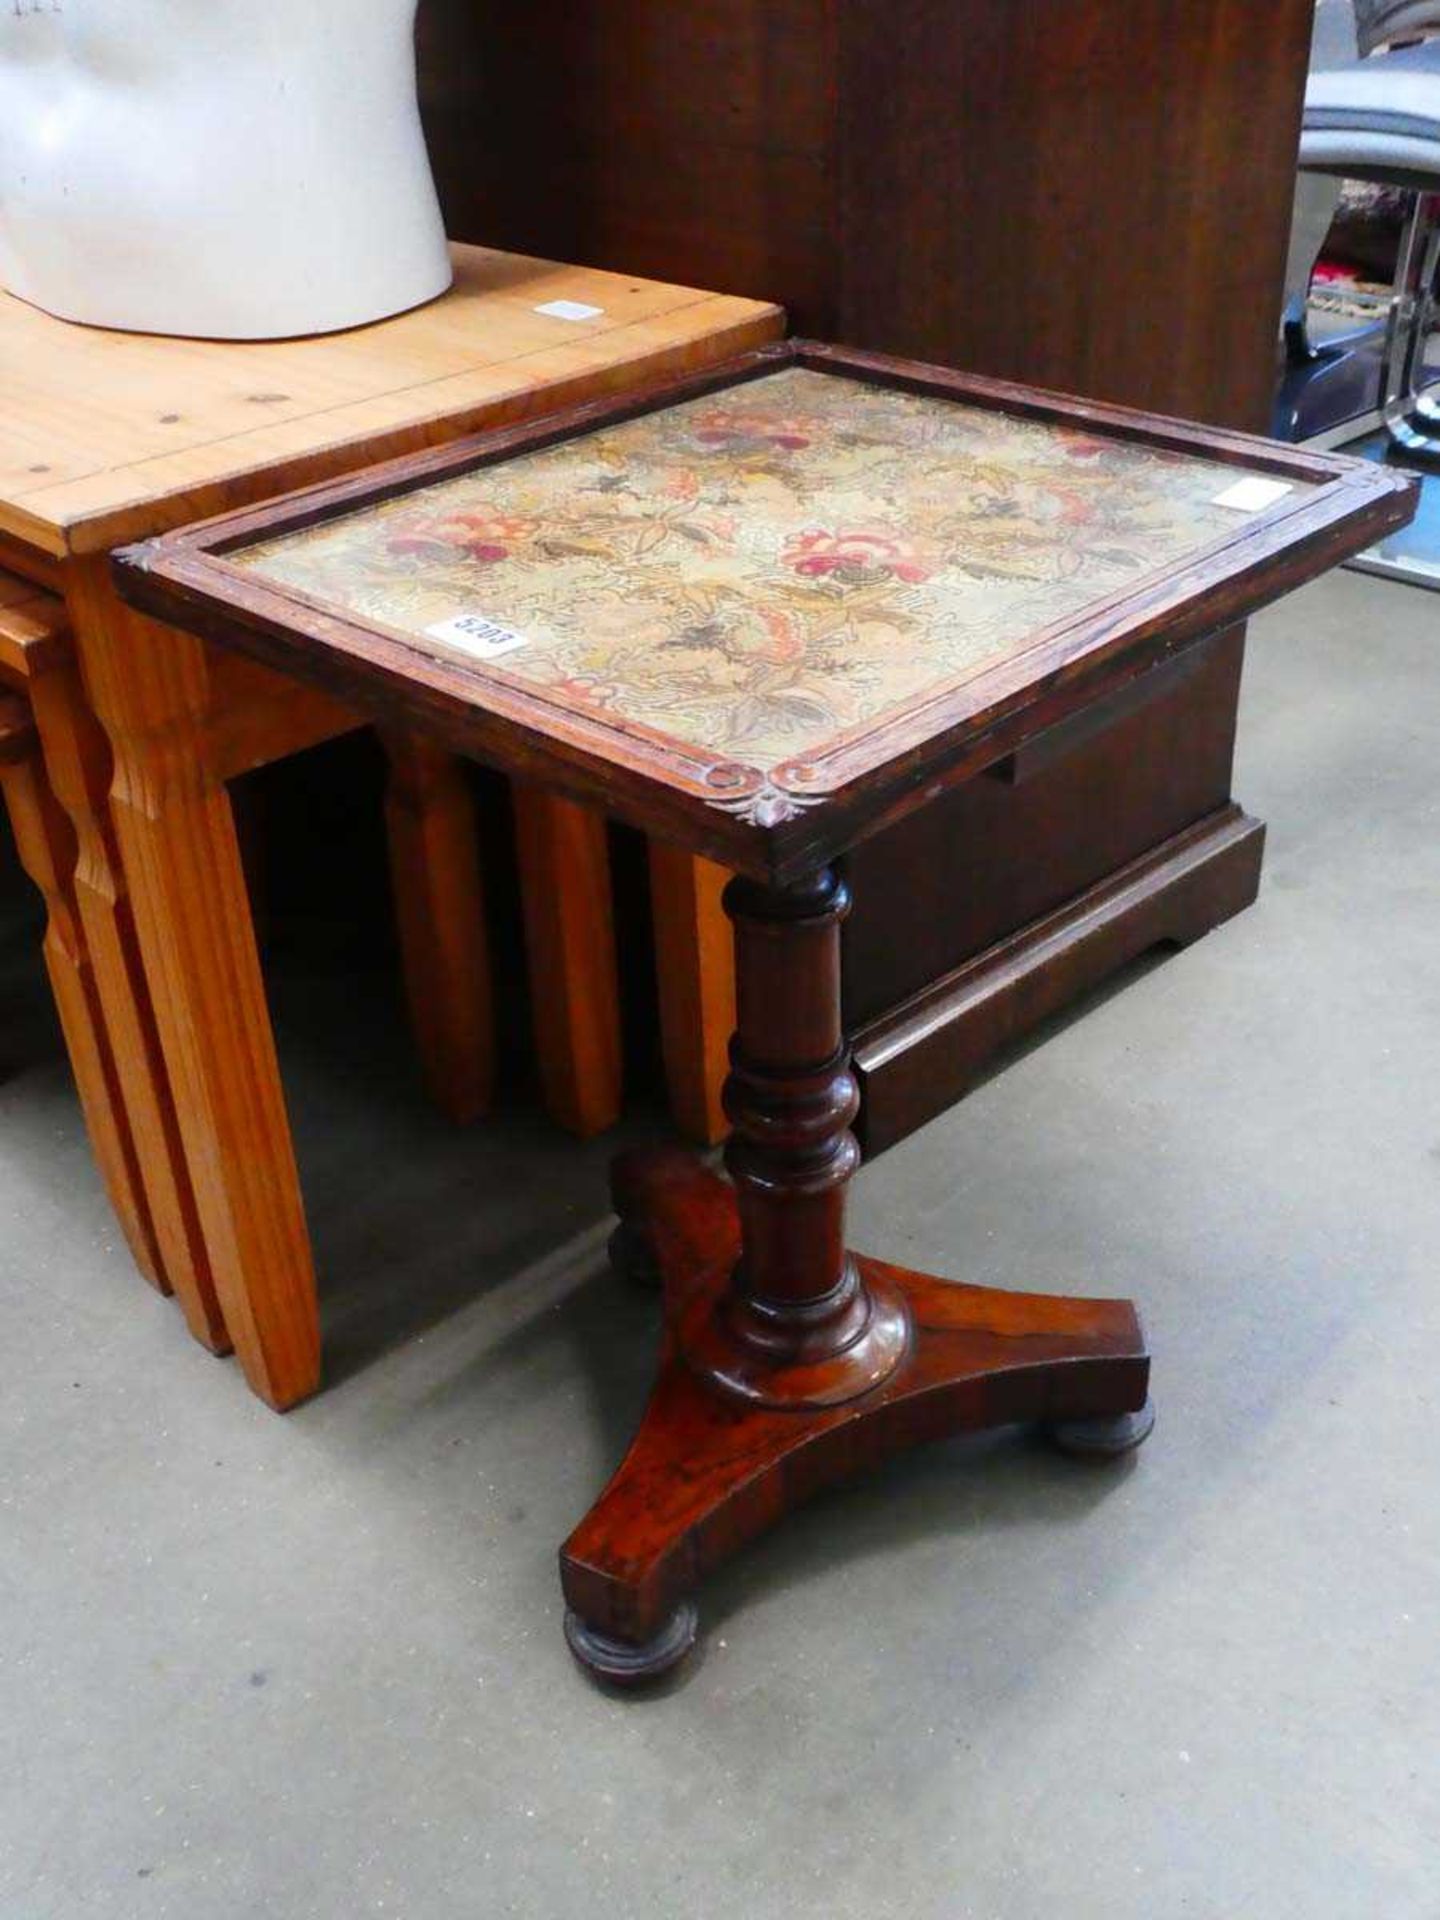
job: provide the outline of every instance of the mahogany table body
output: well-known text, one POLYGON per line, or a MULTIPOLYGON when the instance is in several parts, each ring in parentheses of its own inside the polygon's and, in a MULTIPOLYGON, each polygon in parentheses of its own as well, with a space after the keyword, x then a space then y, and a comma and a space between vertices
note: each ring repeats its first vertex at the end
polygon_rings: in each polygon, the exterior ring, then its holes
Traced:
POLYGON ((816 1489, 920 1439, 1017 1420, 1041 1420, 1072 1450, 1107 1455, 1136 1446, 1149 1430, 1149 1355, 1130 1303, 973 1289, 851 1251, 844 1226, 858 1096, 840 1019, 840 926, 850 903, 836 858, 1069 723, 1414 513, 1414 480, 1375 467, 840 350, 792 342, 632 401, 579 409, 127 550, 118 567, 124 594, 146 610, 245 649, 475 756, 584 800, 736 873, 725 902, 736 927, 737 1023, 726 1090, 728 1182, 674 1152, 623 1158, 614 1170, 620 1263, 657 1269, 666 1293, 660 1376, 630 1453, 560 1554, 571 1649, 596 1674, 621 1683, 655 1676, 683 1657, 695 1635, 692 1590, 707 1570, 816 1489), (457 531, 480 518, 505 548, 478 568, 457 531), (466 605, 485 616, 484 643, 457 640, 445 612, 466 605))
MULTIPOLYGON (((261 344, 163 340, 72 326, 0 294, 0 563, 64 598, 80 669, 51 675, 33 701, 47 776, 74 838, 66 873, 122 1106, 113 1118, 128 1147, 110 1159, 106 1180, 140 1264, 181 1299, 193 1332, 217 1352, 232 1345, 253 1390, 280 1408, 315 1388, 321 1356, 311 1257, 226 780, 363 723, 348 704, 125 608, 113 593, 106 556, 115 544, 493 424, 714 362, 780 332, 773 306, 461 246, 452 291, 426 308, 338 336, 261 344)), ((484 952, 466 786, 446 754, 392 726, 389 815, 399 914, 420 1039, 435 1090, 455 1113, 472 1112, 483 1099, 489 1047, 483 1014, 484 952)), ((607 946, 603 823, 562 797, 524 786, 515 794, 528 863, 527 936, 546 991, 536 996, 541 1057, 551 1109, 582 1133, 614 1119, 619 1087, 618 1029, 607 946)))

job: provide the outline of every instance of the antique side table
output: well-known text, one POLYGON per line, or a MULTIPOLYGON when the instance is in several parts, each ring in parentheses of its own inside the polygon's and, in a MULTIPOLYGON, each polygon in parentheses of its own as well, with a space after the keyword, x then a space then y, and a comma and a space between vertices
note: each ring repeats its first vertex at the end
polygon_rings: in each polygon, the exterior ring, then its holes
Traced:
POLYGON ((736 872, 726 895, 737 938, 738 1019, 727 1091, 729 1183, 677 1151, 623 1157, 614 1174, 620 1263, 659 1272, 666 1322, 659 1378, 638 1436, 610 1485, 561 1551, 569 1645, 593 1672, 620 1683, 655 1676, 682 1658, 696 1634, 691 1589, 707 1570, 818 1487, 920 1440, 1009 1421, 1043 1421, 1070 1450, 1105 1456, 1136 1446, 1149 1430, 1148 1355, 1130 1303, 980 1289, 910 1272, 847 1249, 844 1217, 857 1097, 839 1017, 839 927, 849 902, 836 860, 855 844, 1371 541, 1414 511, 1415 482, 1385 469, 856 353, 794 342, 746 355, 717 372, 405 461, 130 549, 116 561, 121 593, 152 614, 228 643, 446 744, 600 807, 736 872), (478 514, 505 533, 482 562, 463 544, 463 527, 478 514))
MULTIPOLYGON (((363 723, 353 708, 125 609, 111 589, 107 556, 115 545, 476 431, 709 365, 777 336, 784 322, 772 305, 473 247, 454 248, 455 285, 426 307, 335 336, 247 343, 164 339, 71 325, 0 292, 0 568, 64 599, 70 639, 30 691, 47 778, 75 836, 60 885, 74 894, 73 924, 92 985, 92 1117, 107 1086, 113 1151, 100 1150, 110 1192, 140 1265, 179 1300, 194 1334, 216 1352, 233 1348, 253 1391, 282 1409, 312 1393, 320 1377, 320 1332, 310 1248, 226 781, 363 723)), ((459 1117, 482 1102, 490 1051, 481 993, 484 952, 466 783, 445 756, 389 729, 392 869, 418 1039, 437 1095, 459 1117)), ((580 1133, 609 1124, 618 1113, 620 1058, 603 821, 538 788, 516 793, 537 1044, 549 1110, 580 1133)))

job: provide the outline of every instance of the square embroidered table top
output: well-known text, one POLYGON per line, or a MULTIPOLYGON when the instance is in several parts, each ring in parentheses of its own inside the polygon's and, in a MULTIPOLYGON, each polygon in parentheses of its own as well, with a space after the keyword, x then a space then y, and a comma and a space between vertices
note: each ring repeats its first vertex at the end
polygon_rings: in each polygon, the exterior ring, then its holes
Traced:
POLYGON ((151 542, 122 558, 122 590, 138 604, 298 670, 349 697, 418 705, 481 756, 523 769, 537 754, 567 784, 647 826, 693 825, 678 836, 739 866, 775 872, 800 845, 832 851, 927 798, 926 779, 961 777, 1102 692, 1330 565, 1413 513, 1413 482, 1358 462, 845 351, 792 341, 673 388, 474 440, 151 542))
MULTIPOLYGON (((264 577, 435 648, 502 662, 504 672, 593 710, 670 736, 705 755, 766 768, 814 754, 828 742, 1024 648, 1038 633, 1237 533, 1234 469, 1209 460, 791 367, 748 384, 615 425, 250 548, 235 559, 264 577)), ((1300 483, 1276 482, 1268 505, 1300 483)))

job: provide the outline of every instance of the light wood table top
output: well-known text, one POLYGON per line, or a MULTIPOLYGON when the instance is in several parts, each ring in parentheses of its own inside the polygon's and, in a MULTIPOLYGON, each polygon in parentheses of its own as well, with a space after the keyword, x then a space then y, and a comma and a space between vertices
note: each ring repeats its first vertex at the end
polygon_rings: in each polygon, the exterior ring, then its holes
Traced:
POLYGON ((707 361, 732 330, 737 350, 780 332, 780 314, 764 303, 468 246, 454 247, 456 282, 442 298, 403 315, 339 334, 260 343, 209 342, 113 332, 61 321, 11 296, 0 293, 0 533, 54 556, 89 553, 464 432, 546 412, 606 384, 633 385, 638 366, 682 369, 687 349, 704 343, 707 361), (558 301, 599 310, 579 318, 540 311, 558 301))

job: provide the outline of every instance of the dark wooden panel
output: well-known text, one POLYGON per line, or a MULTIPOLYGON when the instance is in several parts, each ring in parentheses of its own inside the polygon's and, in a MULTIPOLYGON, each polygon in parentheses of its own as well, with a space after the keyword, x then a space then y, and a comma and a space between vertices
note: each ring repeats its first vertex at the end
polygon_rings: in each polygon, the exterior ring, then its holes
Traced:
POLYGON ((841 337, 865 344, 1221 424, 1263 429, 1268 411, 1312 0, 1127 0, 1122 4, 957 4, 955 0, 848 0, 842 11, 840 182, 843 206, 841 337))
POLYGON ((1312 0, 1118 0, 1061 6, 967 0, 534 0, 422 0, 419 46, 425 120, 450 227, 460 237, 779 300, 798 330, 1224 424, 1260 427, 1266 419, 1312 0))
MULTIPOLYGON (((779 300, 797 330, 1225 425, 1262 428, 1267 419, 1313 0, 1076 0, 1065 6, 1018 0, 540 0, 521 10, 494 0, 422 0, 422 77, 428 130, 452 230, 467 237, 779 300)), ((846 930, 848 1021, 875 1019, 1085 894, 1228 801, 1241 643, 1238 635, 1166 700, 1072 744, 1012 787, 984 780, 854 856, 858 904, 846 930), (900 952, 887 935, 900 896, 924 902, 900 952)), ((914 1076, 896 1070, 887 1138, 928 1117, 918 1053, 914 1076)), ((1054 1001, 1041 980, 1025 1003, 1054 1001)), ((1077 962, 1050 984, 1082 976, 1077 962)))
POLYGON ((846 1024, 852 1032, 1013 931, 1057 909, 1074 896, 1227 801, 1244 638, 1235 632, 1212 642, 1198 671, 1019 786, 996 779, 973 780, 903 824, 855 849, 846 862, 857 904, 845 930, 846 1024))
POLYGON ((712 288, 772 287, 801 330, 833 333, 835 40, 829 0, 536 0, 520 9, 501 0, 423 0, 418 25, 422 107, 448 226, 455 236, 712 288))
POLYGON ((863 1094, 858 1134, 866 1154, 882 1150, 963 1096, 995 1056, 1040 1023, 1154 945, 1186 945, 1255 901, 1259 883, 1265 828, 1233 804, 1221 808, 1073 897, 1054 912, 1021 927, 853 1034, 854 1066, 863 1094))

